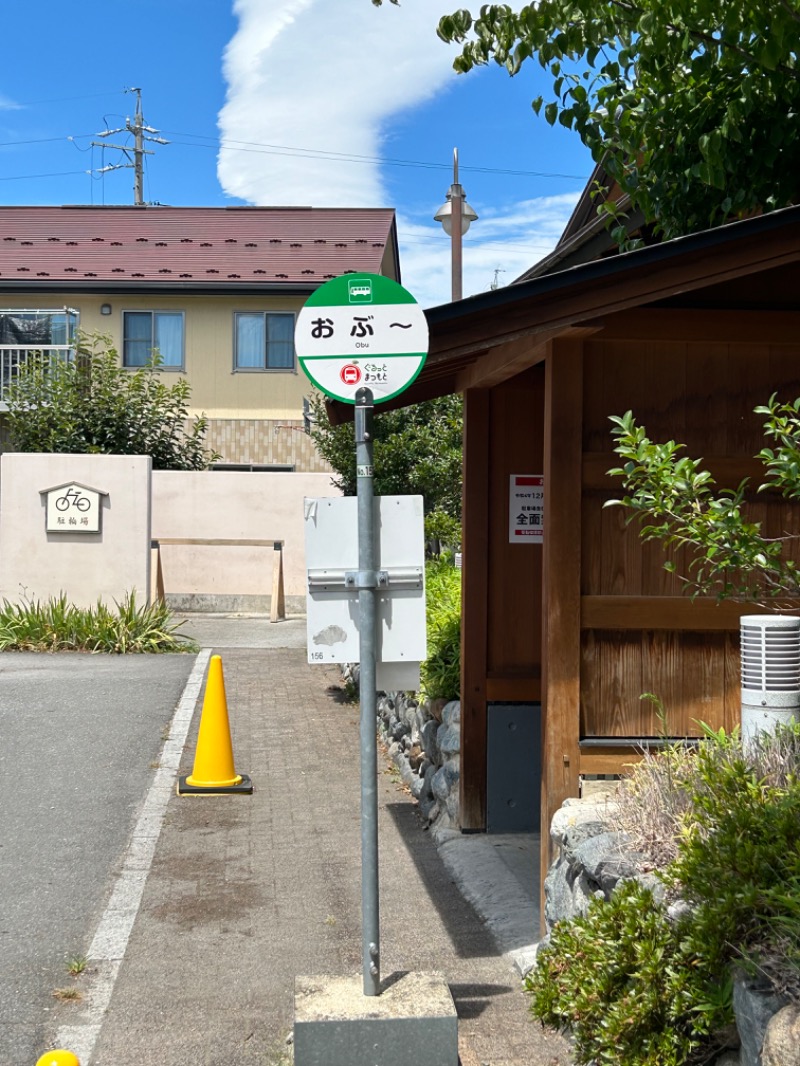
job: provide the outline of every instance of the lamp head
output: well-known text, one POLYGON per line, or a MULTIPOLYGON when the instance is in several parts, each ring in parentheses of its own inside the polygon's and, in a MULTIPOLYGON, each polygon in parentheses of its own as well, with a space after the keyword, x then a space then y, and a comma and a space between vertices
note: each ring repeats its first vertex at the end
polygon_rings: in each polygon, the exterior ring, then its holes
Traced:
POLYGON ((440 222, 448 236, 452 235, 453 229, 453 196, 459 197, 461 205, 461 231, 462 235, 466 234, 472 222, 477 221, 478 215, 465 199, 463 188, 457 184, 453 184, 448 192, 446 201, 435 215, 433 219, 440 222))

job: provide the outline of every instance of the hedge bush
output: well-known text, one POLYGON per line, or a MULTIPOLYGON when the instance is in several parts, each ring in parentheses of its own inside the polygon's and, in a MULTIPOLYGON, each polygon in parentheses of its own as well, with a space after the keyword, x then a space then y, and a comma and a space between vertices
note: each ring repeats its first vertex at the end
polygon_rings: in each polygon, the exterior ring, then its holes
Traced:
POLYGON ((725 1043, 732 1018, 732 975, 736 969, 767 979, 778 992, 800 1003, 800 725, 792 725, 744 744, 739 732, 708 731, 696 750, 675 746, 644 758, 620 787, 618 825, 627 832, 631 848, 648 854, 654 865, 667 854, 671 858, 655 871, 666 887, 668 899, 686 902, 675 921, 638 883, 622 883, 609 900, 593 900, 586 916, 557 924, 528 981, 533 1014, 545 1024, 574 1033, 577 1064, 618 1063, 622 1066, 671 1066, 706 1061, 725 1043))
POLYGON ((458 700, 460 696, 461 571, 455 568, 447 558, 443 558, 429 561, 426 566, 426 611, 428 646, 428 657, 421 667, 421 694, 427 699, 458 700))

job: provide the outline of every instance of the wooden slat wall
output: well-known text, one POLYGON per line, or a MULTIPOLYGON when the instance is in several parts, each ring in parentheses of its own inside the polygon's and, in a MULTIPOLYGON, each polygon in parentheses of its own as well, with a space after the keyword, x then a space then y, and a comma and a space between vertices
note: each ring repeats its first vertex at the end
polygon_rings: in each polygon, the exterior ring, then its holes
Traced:
MULTIPOLYGON (((688 339, 685 330, 671 329, 672 340, 613 338, 613 319, 602 333, 584 342, 582 547, 581 736, 652 736, 662 731, 652 703, 639 697, 649 691, 663 701, 669 731, 677 735, 700 735, 699 721, 729 728, 739 720, 738 609, 699 604, 695 613, 675 598, 684 596, 679 578, 664 571, 665 552, 660 542, 642 543, 637 522, 626 527, 622 508, 602 508, 604 500, 620 493, 621 481, 605 477, 602 471, 615 464, 608 416, 632 410, 652 439, 686 442, 688 456, 711 456, 709 467, 723 485, 735 486, 742 477, 760 470, 751 459, 764 444, 761 418, 752 411, 775 391, 785 400, 800 396, 800 343, 718 343, 688 339), (662 597, 664 625, 653 621, 662 597)), ((767 493, 749 502, 749 517, 761 521, 768 536, 800 531, 799 508, 767 493)), ((679 569, 687 566, 685 553, 676 558, 679 569)), ((619 316, 620 332, 625 333, 624 316, 619 316)))
POLYGON ((486 804, 487 703, 494 701, 538 702, 541 697, 542 590, 542 546, 509 543, 509 474, 544 473, 544 366, 537 366, 492 389, 468 389, 465 394, 465 432, 464 543, 462 657, 462 721, 461 828, 471 831, 486 828, 486 804))
POLYGON ((489 503, 489 560, 487 662, 487 694, 489 700, 539 701, 540 697, 542 622, 542 546, 530 543, 509 543, 509 474, 542 474, 544 439, 544 365, 539 365, 491 390, 491 415, 489 432, 490 476, 489 503))

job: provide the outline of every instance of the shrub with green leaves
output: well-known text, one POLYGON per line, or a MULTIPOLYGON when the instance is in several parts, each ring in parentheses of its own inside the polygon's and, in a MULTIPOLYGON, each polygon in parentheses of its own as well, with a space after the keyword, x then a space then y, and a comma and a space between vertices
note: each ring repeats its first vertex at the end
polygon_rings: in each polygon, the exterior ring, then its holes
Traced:
POLYGON ((443 699, 452 700, 460 698, 461 576, 461 572, 445 559, 429 561, 426 567, 426 605, 428 648, 428 657, 421 667, 422 694, 428 699, 443 699))
POLYGON ((689 904, 679 921, 673 924, 646 889, 634 882, 620 884, 609 900, 593 900, 585 917, 558 923, 529 980, 534 1015, 548 1025, 574 1032, 577 1062, 670 1066, 701 1061, 723 1039, 730 1016, 731 975, 737 969, 766 980, 780 993, 800 1003, 800 725, 794 724, 743 742, 739 732, 704 730, 704 738, 695 751, 676 744, 644 758, 621 783, 614 822, 628 835, 630 847, 655 865, 670 894, 689 904))
POLYGON ((586 915, 555 926, 549 946, 538 954, 537 965, 525 982, 532 997, 531 1011, 543 1024, 573 1034, 576 1063, 621 1066, 679 1066, 706 1055, 715 1044, 715 1036, 732 1021, 731 981, 694 950, 693 938, 687 937, 687 919, 672 925, 650 890, 635 882, 624 882, 608 900, 593 899, 586 915))
POLYGON ((644 758, 620 784, 614 823, 628 835, 631 847, 656 865, 672 893, 686 900, 694 909, 693 930, 703 953, 716 956, 721 966, 735 964, 768 977, 777 990, 800 1001, 800 725, 794 724, 743 741, 738 729, 730 733, 704 728, 705 738, 695 751, 674 745, 644 758))
POLYGON ((70 603, 65 594, 61 594, 43 603, 35 600, 17 604, 4 600, 0 606, 0 650, 43 651, 72 651, 124 653, 195 652, 199 649, 192 640, 178 632, 182 622, 175 623, 166 604, 137 605, 134 593, 127 594, 114 610, 100 600, 93 608, 80 608, 70 603))
POLYGON ((800 763, 800 726, 789 726, 743 745, 739 734, 712 733, 697 753, 692 807, 684 818, 676 856, 665 872, 665 878, 693 908, 693 933, 696 940, 721 957, 767 977, 777 990, 800 1001, 800 763))
POLYGON ((17 376, 7 387, 4 397, 9 407, 5 419, 12 450, 24 452, 91 454, 151 455, 154 470, 204 470, 218 456, 205 450, 204 441, 208 421, 203 417, 189 419, 190 384, 182 377, 165 384, 157 355, 151 364, 131 371, 120 366, 118 352, 111 346, 110 337, 81 335, 73 362, 54 359, 47 353, 31 353, 20 366, 17 376))

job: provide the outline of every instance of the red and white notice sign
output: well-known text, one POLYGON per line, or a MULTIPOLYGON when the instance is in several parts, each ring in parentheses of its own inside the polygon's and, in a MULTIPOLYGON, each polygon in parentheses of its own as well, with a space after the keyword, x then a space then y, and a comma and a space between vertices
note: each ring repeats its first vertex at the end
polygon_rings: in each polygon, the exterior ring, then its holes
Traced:
POLYGON ((510 543, 530 543, 541 544, 543 540, 544 500, 544 475, 510 475, 509 514, 509 533, 510 543))

